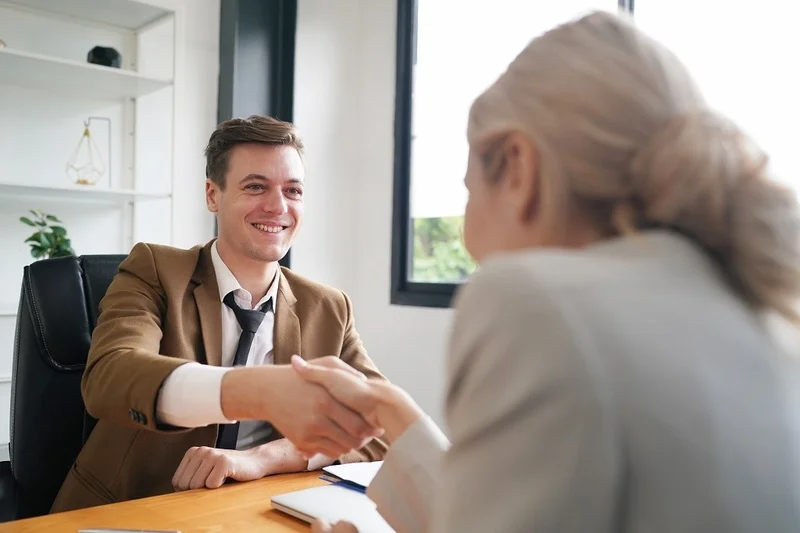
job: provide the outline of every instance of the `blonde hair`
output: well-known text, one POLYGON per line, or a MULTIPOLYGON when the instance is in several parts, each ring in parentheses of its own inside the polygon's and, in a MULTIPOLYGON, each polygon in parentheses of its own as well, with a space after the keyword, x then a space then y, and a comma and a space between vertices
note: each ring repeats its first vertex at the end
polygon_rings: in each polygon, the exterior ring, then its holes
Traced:
POLYGON ((469 118, 468 139, 473 147, 495 140, 512 131, 519 131, 533 140, 539 154, 542 185, 542 217, 560 226, 570 201, 582 207, 612 233, 625 234, 652 226, 669 227, 687 235, 716 258, 741 296, 756 308, 775 311, 797 323, 800 319, 794 305, 800 293, 800 218, 795 194, 768 177, 766 156, 731 122, 709 109, 684 65, 669 50, 641 32, 624 17, 600 11, 559 26, 532 41, 515 59, 504 74, 474 102, 469 118))

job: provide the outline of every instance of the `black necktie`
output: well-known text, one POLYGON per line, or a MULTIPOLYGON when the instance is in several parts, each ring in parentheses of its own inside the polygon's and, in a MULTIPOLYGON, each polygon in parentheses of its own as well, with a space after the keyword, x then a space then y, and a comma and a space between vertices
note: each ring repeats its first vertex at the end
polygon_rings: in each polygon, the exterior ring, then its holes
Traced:
MULTIPOLYGON (((258 310, 249 310, 240 308, 236 303, 232 291, 223 298, 223 303, 232 309, 242 330, 234 357, 233 366, 245 366, 255 335, 265 316, 267 311, 271 310, 272 304, 272 299, 267 300, 258 310)), ((218 437, 217 448, 235 449, 238 438, 239 423, 221 425, 218 437)))

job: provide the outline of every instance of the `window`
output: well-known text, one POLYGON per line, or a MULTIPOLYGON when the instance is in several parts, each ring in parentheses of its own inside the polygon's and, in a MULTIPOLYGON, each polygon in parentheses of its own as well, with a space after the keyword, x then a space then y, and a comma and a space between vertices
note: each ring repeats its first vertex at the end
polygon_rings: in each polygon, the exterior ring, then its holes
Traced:
POLYGON ((473 99, 495 80, 531 39, 561 22, 593 9, 617 10, 619 0, 551 0, 547 2, 520 2, 516 0, 495 0, 491 3, 454 0, 398 0, 397 85, 395 131, 395 169, 392 293, 392 303, 443 307, 449 305, 455 287, 473 271, 474 265, 464 247, 462 239, 463 216, 467 195, 463 182, 468 149, 465 135, 468 111, 473 99))
POLYGON ((776 178, 796 188, 800 187, 800 161, 796 153, 799 140, 800 112, 800 78, 797 66, 800 61, 800 34, 796 27, 797 4, 793 2, 773 2, 767 9, 753 2, 732 2, 725 0, 636 0, 634 16, 639 27, 672 49, 686 64, 712 107, 727 115, 752 137, 770 157, 771 168, 776 178))
POLYGON ((800 121, 800 77, 795 75, 800 35, 793 27, 792 6, 770 5, 769 10, 758 10, 752 2, 733 3, 726 0, 635 0, 609 0, 557 0, 524 3, 513 0, 468 3, 457 0, 398 0, 397 82, 395 132, 395 171, 392 276, 392 303, 441 307, 448 306, 455 288, 475 269, 460 239, 467 191, 462 183, 467 160, 466 125, 470 102, 495 79, 522 48, 538 34, 563 21, 593 9, 632 10, 638 25, 671 48, 687 64, 712 105, 738 122, 771 156, 773 171, 791 185, 800 186, 800 161, 791 150, 797 141, 796 126, 800 121))

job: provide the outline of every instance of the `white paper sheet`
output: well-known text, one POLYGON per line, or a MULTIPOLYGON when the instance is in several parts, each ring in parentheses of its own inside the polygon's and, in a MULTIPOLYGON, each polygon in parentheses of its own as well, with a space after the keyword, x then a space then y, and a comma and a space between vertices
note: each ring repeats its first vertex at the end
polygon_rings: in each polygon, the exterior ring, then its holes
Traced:
POLYGON ((383 464, 383 461, 374 461, 376 462, 357 463, 353 463, 338 465, 333 465, 322 468, 324 472, 335 476, 341 479, 355 483, 365 488, 367 488, 383 464))

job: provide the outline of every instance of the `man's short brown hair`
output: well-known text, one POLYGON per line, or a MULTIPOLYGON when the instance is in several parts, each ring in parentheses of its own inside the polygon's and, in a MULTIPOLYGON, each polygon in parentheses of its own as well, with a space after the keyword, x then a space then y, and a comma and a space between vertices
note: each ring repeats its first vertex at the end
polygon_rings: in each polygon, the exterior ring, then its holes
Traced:
POLYGON ((251 143, 258 143, 275 146, 290 146, 296 149, 302 158, 304 151, 304 145, 295 126, 291 123, 267 116, 252 115, 245 118, 236 118, 221 122, 211 136, 205 150, 206 164, 206 176, 221 188, 225 187, 225 174, 227 170, 229 154, 233 147, 240 144, 251 143))

